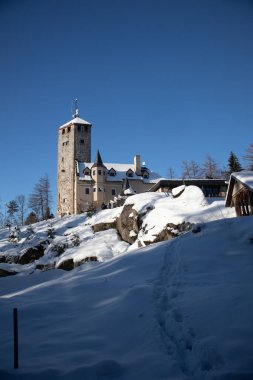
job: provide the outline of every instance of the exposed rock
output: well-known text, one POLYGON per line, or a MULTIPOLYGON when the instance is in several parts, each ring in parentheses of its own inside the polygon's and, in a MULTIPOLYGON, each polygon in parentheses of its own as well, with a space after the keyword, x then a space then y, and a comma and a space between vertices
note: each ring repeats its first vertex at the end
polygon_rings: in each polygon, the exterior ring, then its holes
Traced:
POLYGON ((197 233, 201 232, 202 228, 200 224, 196 224, 192 229, 192 233, 197 233))
POLYGON ((56 244, 52 244, 52 245, 51 249, 55 256, 60 256, 63 252, 64 254, 64 252, 67 247, 68 246, 64 243, 60 243, 56 244))
POLYGON ((47 243, 47 241, 43 242, 42 242, 38 245, 37 246, 28 248, 18 259, 18 263, 23 265, 26 264, 33 262, 36 260, 37 260, 44 255, 45 248, 47 243))
POLYGON ((119 217, 116 222, 116 227, 118 231, 119 234, 123 240, 131 244, 134 243, 137 237, 140 228, 141 222, 141 215, 138 214, 132 207, 132 205, 128 205, 124 206, 122 211, 119 217))
POLYGON ((145 208, 145 211, 140 214, 135 210, 131 204, 128 204, 124 206, 122 211, 116 222, 116 227, 121 238, 128 243, 133 244, 138 238, 138 246, 141 244, 147 245, 158 242, 168 240, 172 238, 180 235, 192 229, 192 224, 188 222, 184 222, 178 225, 172 223, 168 223, 162 230, 152 236, 151 241, 149 236, 145 238, 145 234, 150 236, 150 233, 148 234, 147 226, 143 225, 143 218, 147 213, 153 209, 153 207, 149 206, 145 208))
POLYGON ((35 266, 35 270, 36 269, 43 271, 46 271, 54 268, 55 267, 53 263, 48 263, 50 264, 38 264, 35 266))
POLYGON ((62 269, 68 271, 72 270, 75 267, 73 258, 68 258, 70 259, 67 259, 63 261, 62 260, 58 266, 57 264, 57 269, 62 269))
POLYGON ((85 263, 91 262, 92 260, 92 262, 96 261, 97 262, 98 260, 96 256, 89 256, 91 257, 86 257, 85 259, 80 261, 79 263, 75 263, 75 266, 79 266, 85 263))
POLYGON ((176 225, 172 223, 168 223, 164 229, 157 234, 156 234, 154 239, 152 239, 152 241, 145 240, 145 238, 142 239, 146 245, 152 244, 158 242, 169 240, 191 230, 192 226, 192 224, 188 222, 183 222, 182 224, 176 225))
POLYGON ((5 269, 0 268, 0 277, 1 277, 9 276, 14 275, 18 273, 14 271, 9 271, 5 269))
POLYGON ((94 233, 107 230, 112 228, 116 228, 116 222, 114 219, 114 221, 103 223, 101 223, 95 224, 91 226, 94 233))
POLYGON ((174 237, 181 235, 181 234, 189 231, 193 228, 191 227, 194 225, 189 222, 184 222, 178 225, 172 224, 174 223, 169 223, 166 225, 167 229, 169 229, 172 234, 173 238, 174 237))
POLYGON ((6 261, 6 257, 4 256, 0 256, 0 263, 5 263, 6 261))

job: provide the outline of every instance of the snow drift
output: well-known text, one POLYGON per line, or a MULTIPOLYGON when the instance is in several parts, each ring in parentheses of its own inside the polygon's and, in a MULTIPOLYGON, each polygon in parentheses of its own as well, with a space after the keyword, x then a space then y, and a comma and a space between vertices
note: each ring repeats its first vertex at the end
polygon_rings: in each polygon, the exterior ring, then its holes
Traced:
POLYGON ((227 219, 205 223, 197 234, 190 232, 175 239, 125 253, 104 263, 88 263, 69 272, 58 270, 38 272, 31 276, 15 276, 1 279, 0 297, 1 315, 0 376, 4 379, 65 379, 78 380, 119 379, 126 380, 191 379, 198 380, 253 379, 252 353, 253 347, 253 301, 252 297, 253 285, 253 217, 227 219), (12 325, 11 316, 13 307, 18 307, 20 322, 20 370, 12 370, 12 325))

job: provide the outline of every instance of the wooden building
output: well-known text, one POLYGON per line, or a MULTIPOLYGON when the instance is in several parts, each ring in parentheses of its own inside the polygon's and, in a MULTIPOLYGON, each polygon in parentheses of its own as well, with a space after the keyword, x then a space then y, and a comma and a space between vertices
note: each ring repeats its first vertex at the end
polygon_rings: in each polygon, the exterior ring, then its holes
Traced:
POLYGON ((175 188, 182 185, 187 185, 185 186, 193 185, 198 186, 203 192, 206 197, 221 197, 225 198, 228 185, 225 179, 162 179, 152 186, 149 191, 162 192, 169 193, 175 188))
POLYGON ((244 171, 233 173, 231 174, 226 200, 225 207, 235 207, 236 215, 241 216, 253 215, 253 171, 249 171, 243 170, 244 171))

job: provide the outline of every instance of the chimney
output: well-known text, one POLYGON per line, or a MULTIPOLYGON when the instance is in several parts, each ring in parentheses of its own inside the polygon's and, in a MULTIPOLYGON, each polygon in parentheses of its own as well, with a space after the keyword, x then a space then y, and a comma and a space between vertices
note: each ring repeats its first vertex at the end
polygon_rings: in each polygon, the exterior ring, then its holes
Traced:
POLYGON ((136 175, 137 175, 141 176, 141 172, 140 155, 135 155, 134 158, 134 167, 136 175))

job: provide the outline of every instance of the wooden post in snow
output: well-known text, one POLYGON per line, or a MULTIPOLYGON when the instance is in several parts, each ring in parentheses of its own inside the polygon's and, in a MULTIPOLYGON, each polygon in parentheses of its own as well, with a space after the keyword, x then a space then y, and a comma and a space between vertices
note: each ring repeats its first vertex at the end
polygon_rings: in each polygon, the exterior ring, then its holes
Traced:
POLYGON ((14 341, 14 369, 18 369, 19 367, 19 359, 18 342, 18 312, 17 308, 14 308, 13 311, 13 327, 14 337, 13 335, 14 341))

